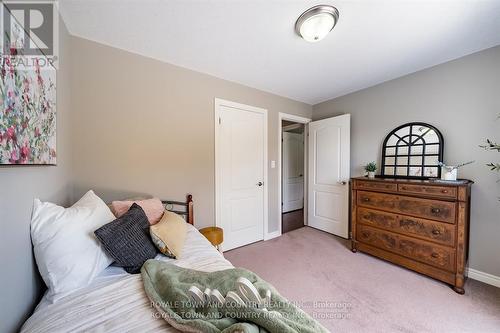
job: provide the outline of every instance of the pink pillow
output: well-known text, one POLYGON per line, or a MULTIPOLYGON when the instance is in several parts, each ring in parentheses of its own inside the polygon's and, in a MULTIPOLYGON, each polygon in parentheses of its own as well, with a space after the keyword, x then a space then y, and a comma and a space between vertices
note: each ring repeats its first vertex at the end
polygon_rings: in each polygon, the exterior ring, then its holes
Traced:
POLYGON ((144 211, 151 226, 160 221, 164 211, 164 207, 161 201, 157 198, 153 198, 151 199, 139 200, 131 201, 133 200, 119 201, 113 201, 111 204, 111 210, 118 219, 120 217, 128 211, 132 205, 134 203, 138 204, 144 211))

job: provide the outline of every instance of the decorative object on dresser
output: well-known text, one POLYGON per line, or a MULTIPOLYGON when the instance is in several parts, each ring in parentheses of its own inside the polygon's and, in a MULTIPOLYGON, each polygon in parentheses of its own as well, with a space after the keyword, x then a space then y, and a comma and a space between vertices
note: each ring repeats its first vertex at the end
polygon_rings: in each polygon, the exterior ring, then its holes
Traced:
POLYGON ((446 165, 445 163, 441 162, 440 161, 438 165, 441 167, 441 179, 447 181, 456 181, 458 176, 458 169, 469 164, 471 164, 475 162, 476 161, 470 161, 468 162, 462 163, 454 166, 446 165))
POLYGON ((364 166, 365 173, 366 171, 367 173, 368 178, 375 178, 375 172, 377 169, 376 163, 375 162, 371 162, 364 166))
POLYGON ((472 181, 464 180, 453 182, 448 181, 387 178, 369 179, 365 177, 352 178, 352 252, 362 251, 450 284, 457 293, 463 294, 468 252, 470 197, 472 181))
POLYGON ((444 142, 443 137, 439 130, 433 126, 422 122, 414 122, 399 126, 388 134, 383 142, 382 157, 381 175, 399 178, 414 178, 419 179, 438 178, 442 175, 439 166, 439 161, 443 161, 443 146, 444 142))

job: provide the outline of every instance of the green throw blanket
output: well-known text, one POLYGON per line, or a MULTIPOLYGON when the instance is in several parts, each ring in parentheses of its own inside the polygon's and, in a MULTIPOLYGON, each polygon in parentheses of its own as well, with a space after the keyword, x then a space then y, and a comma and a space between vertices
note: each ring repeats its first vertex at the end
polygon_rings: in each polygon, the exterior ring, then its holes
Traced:
POLYGON ((163 318, 174 327, 183 332, 222 333, 230 333, 234 332, 251 333, 277 332, 284 333, 319 333, 328 331, 315 320, 281 296, 270 284, 264 281, 255 274, 245 269, 237 268, 209 273, 182 268, 163 262, 155 260, 148 260, 143 266, 141 270, 145 290, 154 307, 158 310, 157 316, 163 318), (247 278, 257 289, 263 298, 267 289, 271 291, 271 301, 266 310, 249 306, 224 305, 219 307, 213 304, 195 306, 193 301, 188 292, 189 288, 194 285, 202 291, 206 288, 217 289, 224 297, 228 292, 236 290, 236 280, 240 277, 247 278))

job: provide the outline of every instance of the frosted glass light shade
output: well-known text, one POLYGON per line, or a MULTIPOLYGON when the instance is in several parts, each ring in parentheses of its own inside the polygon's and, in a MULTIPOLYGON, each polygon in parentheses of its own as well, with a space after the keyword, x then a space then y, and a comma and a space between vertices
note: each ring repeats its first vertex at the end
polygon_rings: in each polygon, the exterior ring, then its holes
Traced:
POLYGON ((297 34, 307 41, 310 42, 316 42, 322 40, 333 28, 338 20, 339 14, 337 9, 331 6, 319 5, 321 6, 316 6, 309 9, 300 16, 297 21, 295 27, 297 34))
POLYGON ((300 35, 307 41, 312 42, 316 42, 322 40, 332 29, 335 23, 334 19, 331 15, 326 13, 322 13, 311 17, 302 24, 300 28, 300 35))

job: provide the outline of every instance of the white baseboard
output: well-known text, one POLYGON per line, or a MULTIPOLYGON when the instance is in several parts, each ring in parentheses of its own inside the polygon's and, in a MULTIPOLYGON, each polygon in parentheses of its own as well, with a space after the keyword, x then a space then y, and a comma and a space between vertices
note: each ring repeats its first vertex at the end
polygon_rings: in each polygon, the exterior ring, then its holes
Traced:
POLYGON ((500 288, 500 277, 480 271, 474 269, 468 268, 468 277, 475 280, 500 288))
POLYGON ((266 241, 280 236, 281 234, 279 230, 277 231, 265 234, 264 236, 264 240, 266 241))

